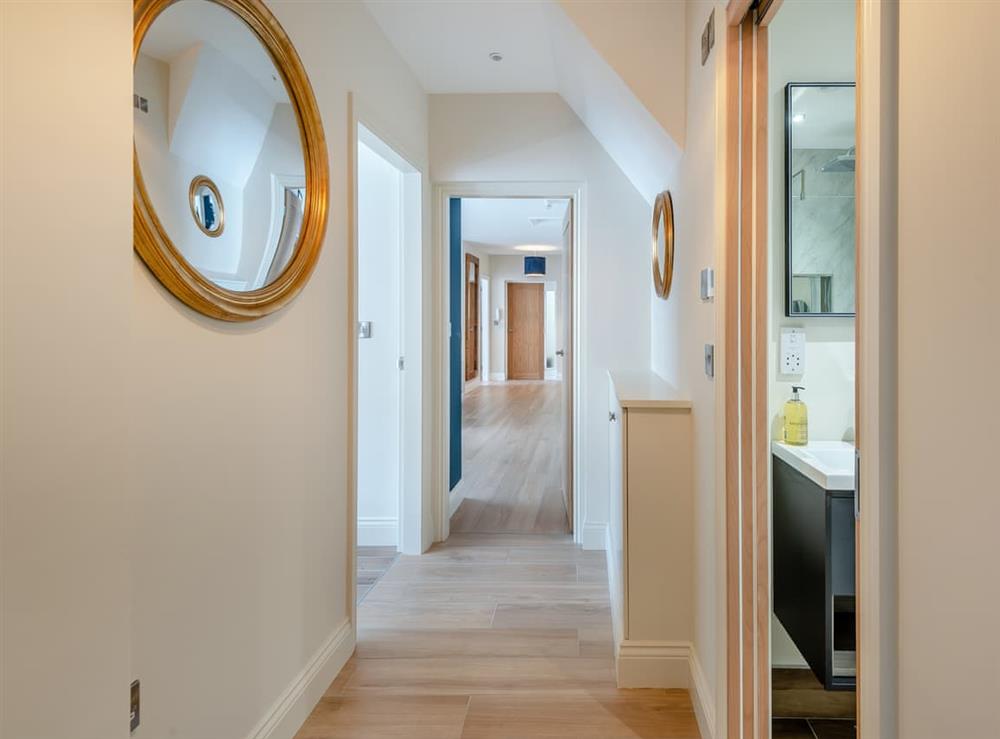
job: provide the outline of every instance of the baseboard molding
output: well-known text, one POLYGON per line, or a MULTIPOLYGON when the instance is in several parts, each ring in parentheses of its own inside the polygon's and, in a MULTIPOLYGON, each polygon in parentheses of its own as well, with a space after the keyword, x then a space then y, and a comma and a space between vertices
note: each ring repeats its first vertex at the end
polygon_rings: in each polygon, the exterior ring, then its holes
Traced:
POLYGON ((282 694, 253 730, 249 733, 247 739, 292 739, 354 651, 355 643, 354 631, 349 619, 345 619, 343 623, 337 628, 282 694))
POLYGON ((357 546, 398 546, 399 534, 399 523, 396 517, 359 517, 357 527, 357 546))
POLYGON ((691 644, 686 642, 644 641, 624 640, 618 645, 616 659, 618 688, 641 688, 690 689, 690 658, 691 644))
POLYGON ((505 373, 501 372, 490 372, 489 375, 489 380, 492 382, 502 382, 506 380, 505 373))
POLYGON ((690 694, 702 739, 715 739, 715 703, 714 696, 709 688, 696 651, 692 645, 690 649, 689 661, 690 665, 690 694))
POLYGON ((583 549, 588 550, 604 550, 607 537, 607 529, 608 527, 606 523, 584 523, 580 533, 580 543, 583 549))

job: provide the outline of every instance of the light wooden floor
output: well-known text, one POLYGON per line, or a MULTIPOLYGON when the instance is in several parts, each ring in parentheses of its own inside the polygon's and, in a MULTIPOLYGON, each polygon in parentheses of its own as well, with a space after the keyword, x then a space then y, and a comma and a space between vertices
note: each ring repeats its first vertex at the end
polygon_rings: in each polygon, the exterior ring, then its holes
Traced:
POLYGON ((357 546, 357 584, 356 601, 360 604, 377 581, 384 575, 399 556, 395 546, 357 546))
POLYGON ((567 536, 458 534, 420 557, 402 555, 372 588, 358 609, 359 634, 356 652, 297 735, 297 739, 697 739, 698 731, 687 691, 617 690, 614 683, 608 586, 603 552, 583 552, 567 536))
POLYGON ((569 528, 562 490, 563 440, 561 401, 562 385, 557 382, 519 382, 480 385, 466 394, 463 403, 463 477, 455 491, 464 497, 451 519, 451 532, 516 533, 569 533, 569 528))

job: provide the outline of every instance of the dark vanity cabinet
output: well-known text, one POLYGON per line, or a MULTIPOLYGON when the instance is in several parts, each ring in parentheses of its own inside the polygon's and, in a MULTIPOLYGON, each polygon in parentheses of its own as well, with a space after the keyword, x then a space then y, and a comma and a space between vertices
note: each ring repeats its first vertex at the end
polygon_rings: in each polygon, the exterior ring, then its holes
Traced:
POLYGON ((776 456, 773 460, 773 586, 774 612, 820 681, 828 689, 853 689, 855 685, 855 528, 853 490, 831 491, 824 489, 776 456))

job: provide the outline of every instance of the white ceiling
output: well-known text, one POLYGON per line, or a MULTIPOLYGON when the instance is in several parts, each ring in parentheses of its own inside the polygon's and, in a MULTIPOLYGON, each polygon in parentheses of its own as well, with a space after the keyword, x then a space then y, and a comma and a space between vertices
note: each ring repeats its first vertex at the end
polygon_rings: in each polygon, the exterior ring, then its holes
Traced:
POLYGON ((288 96, 274 63, 265 48, 250 28, 234 13, 215 3, 202 0, 182 0, 167 8, 155 19, 143 40, 140 53, 170 64, 183 52, 199 43, 209 44, 252 77, 276 102, 288 102, 288 96))
POLYGON ((557 92, 557 81, 546 17, 546 2, 537 0, 482 0, 475 2, 445 2, 441 0, 365 0, 365 5, 393 45, 410 66, 428 93, 557 92), (494 50, 504 55, 503 62, 494 62, 488 56, 494 50))
POLYGON ((462 240, 490 254, 525 254, 513 247, 519 245, 546 245, 555 246, 562 250, 562 227, 568 204, 568 200, 556 199, 512 198, 463 198, 462 203, 462 240))

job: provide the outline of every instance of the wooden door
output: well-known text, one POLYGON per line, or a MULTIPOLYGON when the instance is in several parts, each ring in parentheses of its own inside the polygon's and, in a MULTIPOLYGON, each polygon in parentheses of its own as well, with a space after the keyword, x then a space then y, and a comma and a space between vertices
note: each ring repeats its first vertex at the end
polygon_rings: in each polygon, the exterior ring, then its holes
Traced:
POLYGON ((465 268, 465 378, 467 382, 479 376, 480 312, 479 285, 479 258, 471 254, 466 254, 465 268))
POLYGON ((507 283, 507 380, 544 379, 544 283, 507 283))

